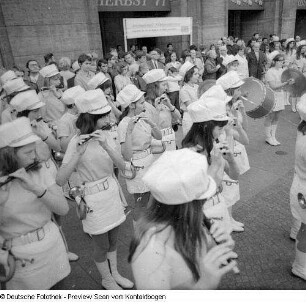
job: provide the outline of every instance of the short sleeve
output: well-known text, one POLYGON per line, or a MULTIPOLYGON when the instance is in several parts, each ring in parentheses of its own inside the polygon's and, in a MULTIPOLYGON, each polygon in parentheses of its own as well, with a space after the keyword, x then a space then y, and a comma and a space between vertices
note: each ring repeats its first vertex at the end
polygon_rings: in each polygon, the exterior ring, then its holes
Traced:
POLYGON ((187 90, 186 92, 186 90, 182 88, 180 91, 179 97, 181 102, 184 103, 188 101, 192 101, 190 96, 188 92, 187 90))
POLYGON ((77 136, 74 136, 69 143, 63 159, 62 164, 67 164, 76 154, 77 153, 76 148, 77 136))
POLYGON ((128 125, 130 119, 126 117, 126 118, 123 119, 119 124, 117 129, 119 142, 121 144, 125 142, 126 138, 127 129, 128 125))

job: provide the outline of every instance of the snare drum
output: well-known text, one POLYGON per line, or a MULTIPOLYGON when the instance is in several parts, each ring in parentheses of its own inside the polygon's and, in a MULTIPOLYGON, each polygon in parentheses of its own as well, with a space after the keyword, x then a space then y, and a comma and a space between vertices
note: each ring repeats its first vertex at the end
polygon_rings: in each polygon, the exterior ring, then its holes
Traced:
POLYGON ((263 82, 253 77, 248 78, 244 79, 244 84, 240 88, 242 95, 245 95, 247 100, 244 101, 244 105, 246 110, 246 114, 250 117, 255 119, 262 118, 268 115, 273 109, 275 105, 275 99, 274 94, 272 89, 266 86, 265 86, 263 82))

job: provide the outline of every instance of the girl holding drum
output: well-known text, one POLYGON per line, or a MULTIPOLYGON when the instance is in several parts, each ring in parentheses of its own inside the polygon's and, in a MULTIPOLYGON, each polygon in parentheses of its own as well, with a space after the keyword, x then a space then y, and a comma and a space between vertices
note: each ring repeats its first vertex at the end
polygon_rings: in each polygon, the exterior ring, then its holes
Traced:
POLYGON ((90 210, 82 221, 84 231, 92 236, 93 246, 94 251, 93 255, 96 266, 102 277, 102 285, 105 289, 112 290, 118 290, 123 288, 133 288, 133 283, 119 274, 117 268, 117 243, 119 227, 125 220, 124 209, 122 204, 121 189, 113 173, 113 168, 114 164, 121 170, 125 170, 125 163, 120 155, 115 149, 115 144, 111 136, 108 132, 101 130, 104 126, 109 124, 111 108, 101 90, 87 91, 76 98, 75 103, 80 114, 76 122, 76 125, 82 135, 73 137, 69 144, 57 176, 57 183, 62 186, 67 182, 72 173, 76 170, 84 186, 85 202, 90 210))
POLYGON ((266 143, 272 146, 280 145, 280 142, 276 138, 276 132, 279 118, 280 114, 285 108, 285 96, 284 87, 289 84, 293 84, 295 82, 292 79, 286 82, 282 83, 281 81, 281 77, 283 70, 283 65, 285 61, 284 56, 280 54, 276 51, 275 51, 269 55, 272 61, 271 66, 266 73, 265 79, 270 88, 274 91, 275 99, 275 105, 271 113, 266 116, 265 120, 265 124, 264 122, 265 127, 266 143))

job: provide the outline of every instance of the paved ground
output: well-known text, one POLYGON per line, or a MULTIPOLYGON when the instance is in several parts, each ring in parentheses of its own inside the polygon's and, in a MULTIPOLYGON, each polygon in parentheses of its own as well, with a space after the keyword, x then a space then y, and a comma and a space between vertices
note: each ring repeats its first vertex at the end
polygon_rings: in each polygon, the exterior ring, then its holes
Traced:
MULTIPOLYGON (((221 282, 221 289, 306 289, 306 282, 290 275, 290 269, 294 254, 294 242, 289 239, 289 234, 291 219, 289 204, 289 192, 293 175, 294 155, 296 132, 296 127, 299 121, 298 115, 290 111, 288 106, 281 119, 278 133, 278 137, 282 145, 277 147, 271 147, 264 143, 263 130, 263 120, 249 120, 249 130, 250 144, 247 148, 251 167, 250 171, 245 174, 241 180, 241 201, 234 206, 233 214, 236 219, 245 223, 245 233, 234 234, 236 245, 235 251, 239 254, 239 267, 242 272, 238 275, 229 275, 221 282)), ((81 224, 76 217, 74 206, 71 202, 71 210, 64 220, 64 230, 67 235, 70 250, 78 253, 80 260, 72 265, 72 271, 69 277, 65 280, 63 289, 90 289, 94 290, 101 289, 100 278, 92 259, 92 252, 91 239, 82 232, 81 224)), ((130 216, 121 228, 118 253, 119 269, 125 277, 133 278, 127 259, 129 245, 133 232, 130 216)))

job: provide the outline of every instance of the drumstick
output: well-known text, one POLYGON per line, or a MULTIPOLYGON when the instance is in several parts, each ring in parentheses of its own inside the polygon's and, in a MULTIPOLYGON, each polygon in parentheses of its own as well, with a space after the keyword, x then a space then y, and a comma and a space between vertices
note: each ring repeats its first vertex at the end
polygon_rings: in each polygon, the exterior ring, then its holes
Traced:
POLYGON ((243 100, 255 105, 258 105, 252 101, 251 101, 243 96, 238 97, 241 98, 243 100))

